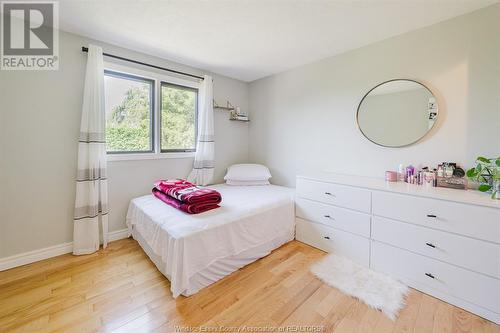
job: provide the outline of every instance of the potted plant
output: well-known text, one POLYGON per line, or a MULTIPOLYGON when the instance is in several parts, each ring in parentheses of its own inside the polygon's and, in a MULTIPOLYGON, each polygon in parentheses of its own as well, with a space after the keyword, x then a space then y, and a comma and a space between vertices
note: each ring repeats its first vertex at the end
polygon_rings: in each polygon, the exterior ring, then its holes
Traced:
POLYGON ((469 179, 478 183, 479 183, 478 190, 482 192, 487 192, 491 191, 491 198, 496 199, 500 199, 500 158, 492 158, 478 157, 476 160, 476 166, 468 170, 466 174, 469 179))

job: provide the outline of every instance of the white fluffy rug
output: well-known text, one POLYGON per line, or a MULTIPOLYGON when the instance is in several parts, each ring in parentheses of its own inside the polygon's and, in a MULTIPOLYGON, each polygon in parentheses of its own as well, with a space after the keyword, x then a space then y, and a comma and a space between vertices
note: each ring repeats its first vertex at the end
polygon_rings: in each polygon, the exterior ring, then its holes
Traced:
POLYGON ((336 288, 349 295, 357 298, 373 308, 380 310, 392 320, 396 319, 400 309, 404 307, 409 289, 408 287, 392 278, 359 265, 346 258, 334 254, 330 254, 312 266, 311 270, 314 275, 327 284, 336 288))

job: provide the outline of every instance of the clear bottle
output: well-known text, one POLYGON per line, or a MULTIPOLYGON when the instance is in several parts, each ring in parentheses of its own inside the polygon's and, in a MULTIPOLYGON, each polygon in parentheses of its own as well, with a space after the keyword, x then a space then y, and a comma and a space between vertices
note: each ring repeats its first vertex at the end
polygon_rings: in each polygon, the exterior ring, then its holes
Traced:
POLYGON ((444 168, 444 177, 449 178, 453 176, 453 173, 454 169, 452 165, 448 163, 447 163, 444 168))
POLYGON ((399 164, 398 171, 398 181, 403 181, 404 183, 405 179, 405 166, 403 164, 399 164))
POLYGON ((437 176, 440 177, 444 177, 444 171, 443 164, 439 164, 437 170, 437 176))

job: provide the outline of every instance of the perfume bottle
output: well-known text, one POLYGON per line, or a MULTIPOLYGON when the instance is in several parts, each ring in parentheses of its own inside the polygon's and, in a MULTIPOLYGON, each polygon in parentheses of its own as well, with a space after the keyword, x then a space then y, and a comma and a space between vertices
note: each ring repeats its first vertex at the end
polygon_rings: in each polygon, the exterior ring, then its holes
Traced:
POLYGON ((408 183, 412 183, 413 178, 415 170, 415 169, 412 165, 408 165, 410 166, 406 167, 406 176, 405 181, 408 183))
POLYGON ((446 163, 444 166, 444 177, 449 178, 453 176, 454 167, 450 163, 446 163))
POLYGON ((437 170, 437 176, 439 177, 443 177, 444 175, 444 173, 443 164, 439 164, 437 170))

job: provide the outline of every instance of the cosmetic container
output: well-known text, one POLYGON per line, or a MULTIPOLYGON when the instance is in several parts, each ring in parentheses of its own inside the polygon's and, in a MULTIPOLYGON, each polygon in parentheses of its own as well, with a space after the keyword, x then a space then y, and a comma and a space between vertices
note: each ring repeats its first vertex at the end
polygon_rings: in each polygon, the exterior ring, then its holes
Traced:
POLYGON ((393 182, 397 182, 398 180, 398 172, 392 171, 386 171, 385 173, 385 177, 386 181, 393 182))
POLYGON ((415 169, 412 165, 408 165, 410 166, 406 167, 406 182, 411 183, 412 183, 411 178, 414 174, 415 169))
POLYGON ((399 164, 398 171, 398 181, 405 181, 405 168, 403 164, 399 164))
POLYGON ((447 179, 448 178, 453 176, 454 167, 451 164, 447 163, 444 168, 444 175, 447 179))
POLYGON ((443 177, 444 175, 443 165, 441 164, 439 164, 437 170, 437 176, 439 177, 443 177))

